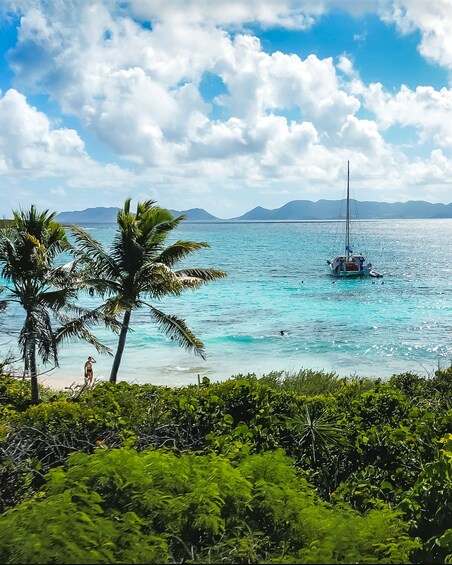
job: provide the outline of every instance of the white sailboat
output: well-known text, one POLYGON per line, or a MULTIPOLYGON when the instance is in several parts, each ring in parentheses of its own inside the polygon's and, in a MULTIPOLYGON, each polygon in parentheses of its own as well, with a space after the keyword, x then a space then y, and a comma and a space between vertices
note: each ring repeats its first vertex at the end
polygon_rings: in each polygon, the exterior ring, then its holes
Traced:
POLYGON ((360 253, 354 253, 350 244, 350 169, 348 160, 347 165, 347 188, 346 211, 345 251, 343 255, 339 255, 331 260, 327 260, 327 263, 333 276, 338 277, 374 277, 381 278, 381 274, 372 269, 372 264, 360 253))

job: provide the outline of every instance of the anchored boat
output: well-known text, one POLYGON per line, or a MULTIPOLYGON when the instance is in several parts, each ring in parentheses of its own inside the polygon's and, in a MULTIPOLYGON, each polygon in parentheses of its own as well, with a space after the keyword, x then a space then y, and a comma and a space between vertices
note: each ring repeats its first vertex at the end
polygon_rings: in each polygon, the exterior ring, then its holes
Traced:
POLYGON ((333 276, 338 277, 374 277, 379 278, 384 276, 372 269, 372 264, 360 253, 354 253, 350 244, 350 171, 349 162, 347 162, 347 188, 346 211, 345 251, 343 255, 340 255, 331 260, 327 260, 327 263, 333 276))

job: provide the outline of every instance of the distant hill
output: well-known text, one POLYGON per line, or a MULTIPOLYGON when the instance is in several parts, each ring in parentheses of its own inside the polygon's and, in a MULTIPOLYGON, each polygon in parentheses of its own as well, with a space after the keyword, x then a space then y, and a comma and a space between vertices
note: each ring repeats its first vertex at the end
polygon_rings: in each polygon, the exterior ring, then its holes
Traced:
MULTIPOLYGON (((452 204, 434 204, 422 201, 415 201, 391 203, 366 201, 362 202, 350 199, 351 216, 363 219, 406 219, 452 218, 452 204)), ((294 200, 276 209, 269 209, 258 207, 233 220, 247 221, 270 220, 276 221, 291 220, 333 220, 345 215, 345 200, 320 200, 316 202, 304 200, 294 200)))
MULTIPOLYGON (((119 209, 116 207, 104 208, 106 207, 98 207, 94 208, 90 208, 80 211, 73 211, 61 212, 56 216, 56 220, 65 224, 105 223, 115 223, 119 209)), ((215 221, 219 219, 200 208, 195 208, 183 211, 170 210, 171 213, 176 216, 184 214, 189 221, 215 221)))
POLYGON ((181 214, 185 215, 187 220, 194 221, 215 221, 220 219, 216 217, 207 212, 203 209, 197 208, 181 211, 177 211, 170 209, 170 211, 173 215, 177 216, 181 214))
POLYGON ((96 207, 94 208, 90 208, 80 211, 72 211, 62 212, 57 215, 55 219, 59 222, 67 224, 90 223, 116 222, 117 214, 120 208, 112 207, 107 208, 103 207, 96 207))
MULTIPOLYGON (((230 220, 235 221, 278 221, 301 220, 334 220, 345 216, 345 200, 320 200, 315 202, 306 200, 294 200, 276 209, 267 209, 259 206, 240 216, 230 220)), ((390 203, 367 201, 358 201, 351 199, 350 204, 352 218, 357 217, 361 219, 418 219, 441 218, 452 218, 452 204, 435 204, 423 201, 414 201, 390 203)), ((59 222, 68 224, 89 223, 116 222, 116 218, 119 208, 113 207, 108 208, 98 207, 80 211, 62 212, 55 217, 59 222)), ((224 221, 199 208, 194 208, 182 211, 170 210, 173 215, 185 214, 187 221, 224 221)))

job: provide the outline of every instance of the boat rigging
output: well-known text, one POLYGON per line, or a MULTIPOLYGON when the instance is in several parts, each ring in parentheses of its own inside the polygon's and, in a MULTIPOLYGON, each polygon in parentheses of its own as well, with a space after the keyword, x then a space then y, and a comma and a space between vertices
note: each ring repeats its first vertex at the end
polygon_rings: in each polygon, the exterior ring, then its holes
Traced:
POLYGON ((380 278, 384 276, 372 269, 372 264, 366 260, 363 254, 359 253, 354 253, 350 243, 350 167, 348 160, 347 165, 347 187, 346 210, 345 251, 343 255, 339 255, 331 260, 327 259, 327 263, 333 276, 338 277, 373 277, 380 278))

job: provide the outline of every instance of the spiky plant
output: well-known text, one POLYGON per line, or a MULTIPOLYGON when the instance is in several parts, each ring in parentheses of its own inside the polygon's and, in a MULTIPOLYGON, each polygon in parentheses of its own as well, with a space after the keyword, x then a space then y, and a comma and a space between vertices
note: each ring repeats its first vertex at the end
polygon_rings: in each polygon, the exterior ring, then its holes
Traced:
POLYGON ((151 317, 162 331, 182 346, 205 358, 203 343, 195 336, 182 318, 164 313, 148 301, 157 301, 167 295, 179 296, 185 289, 197 289, 203 284, 227 275, 223 271, 204 268, 173 270, 177 262, 199 249, 210 247, 206 242, 177 241, 167 246, 168 237, 184 218, 183 214, 175 218, 168 210, 158 207, 154 201, 150 200, 137 204, 135 213, 130 210, 131 198, 125 200, 123 209, 118 212, 117 221, 118 227, 110 250, 106 250, 82 228, 73 225, 72 230, 78 249, 78 258, 86 264, 86 283, 91 289, 106 298, 104 308, 106 315, 113 316, 123 312, 122 326, 109 380, 115 384, 124 349, 133 311, 143 307, 147 308, 151 317))

